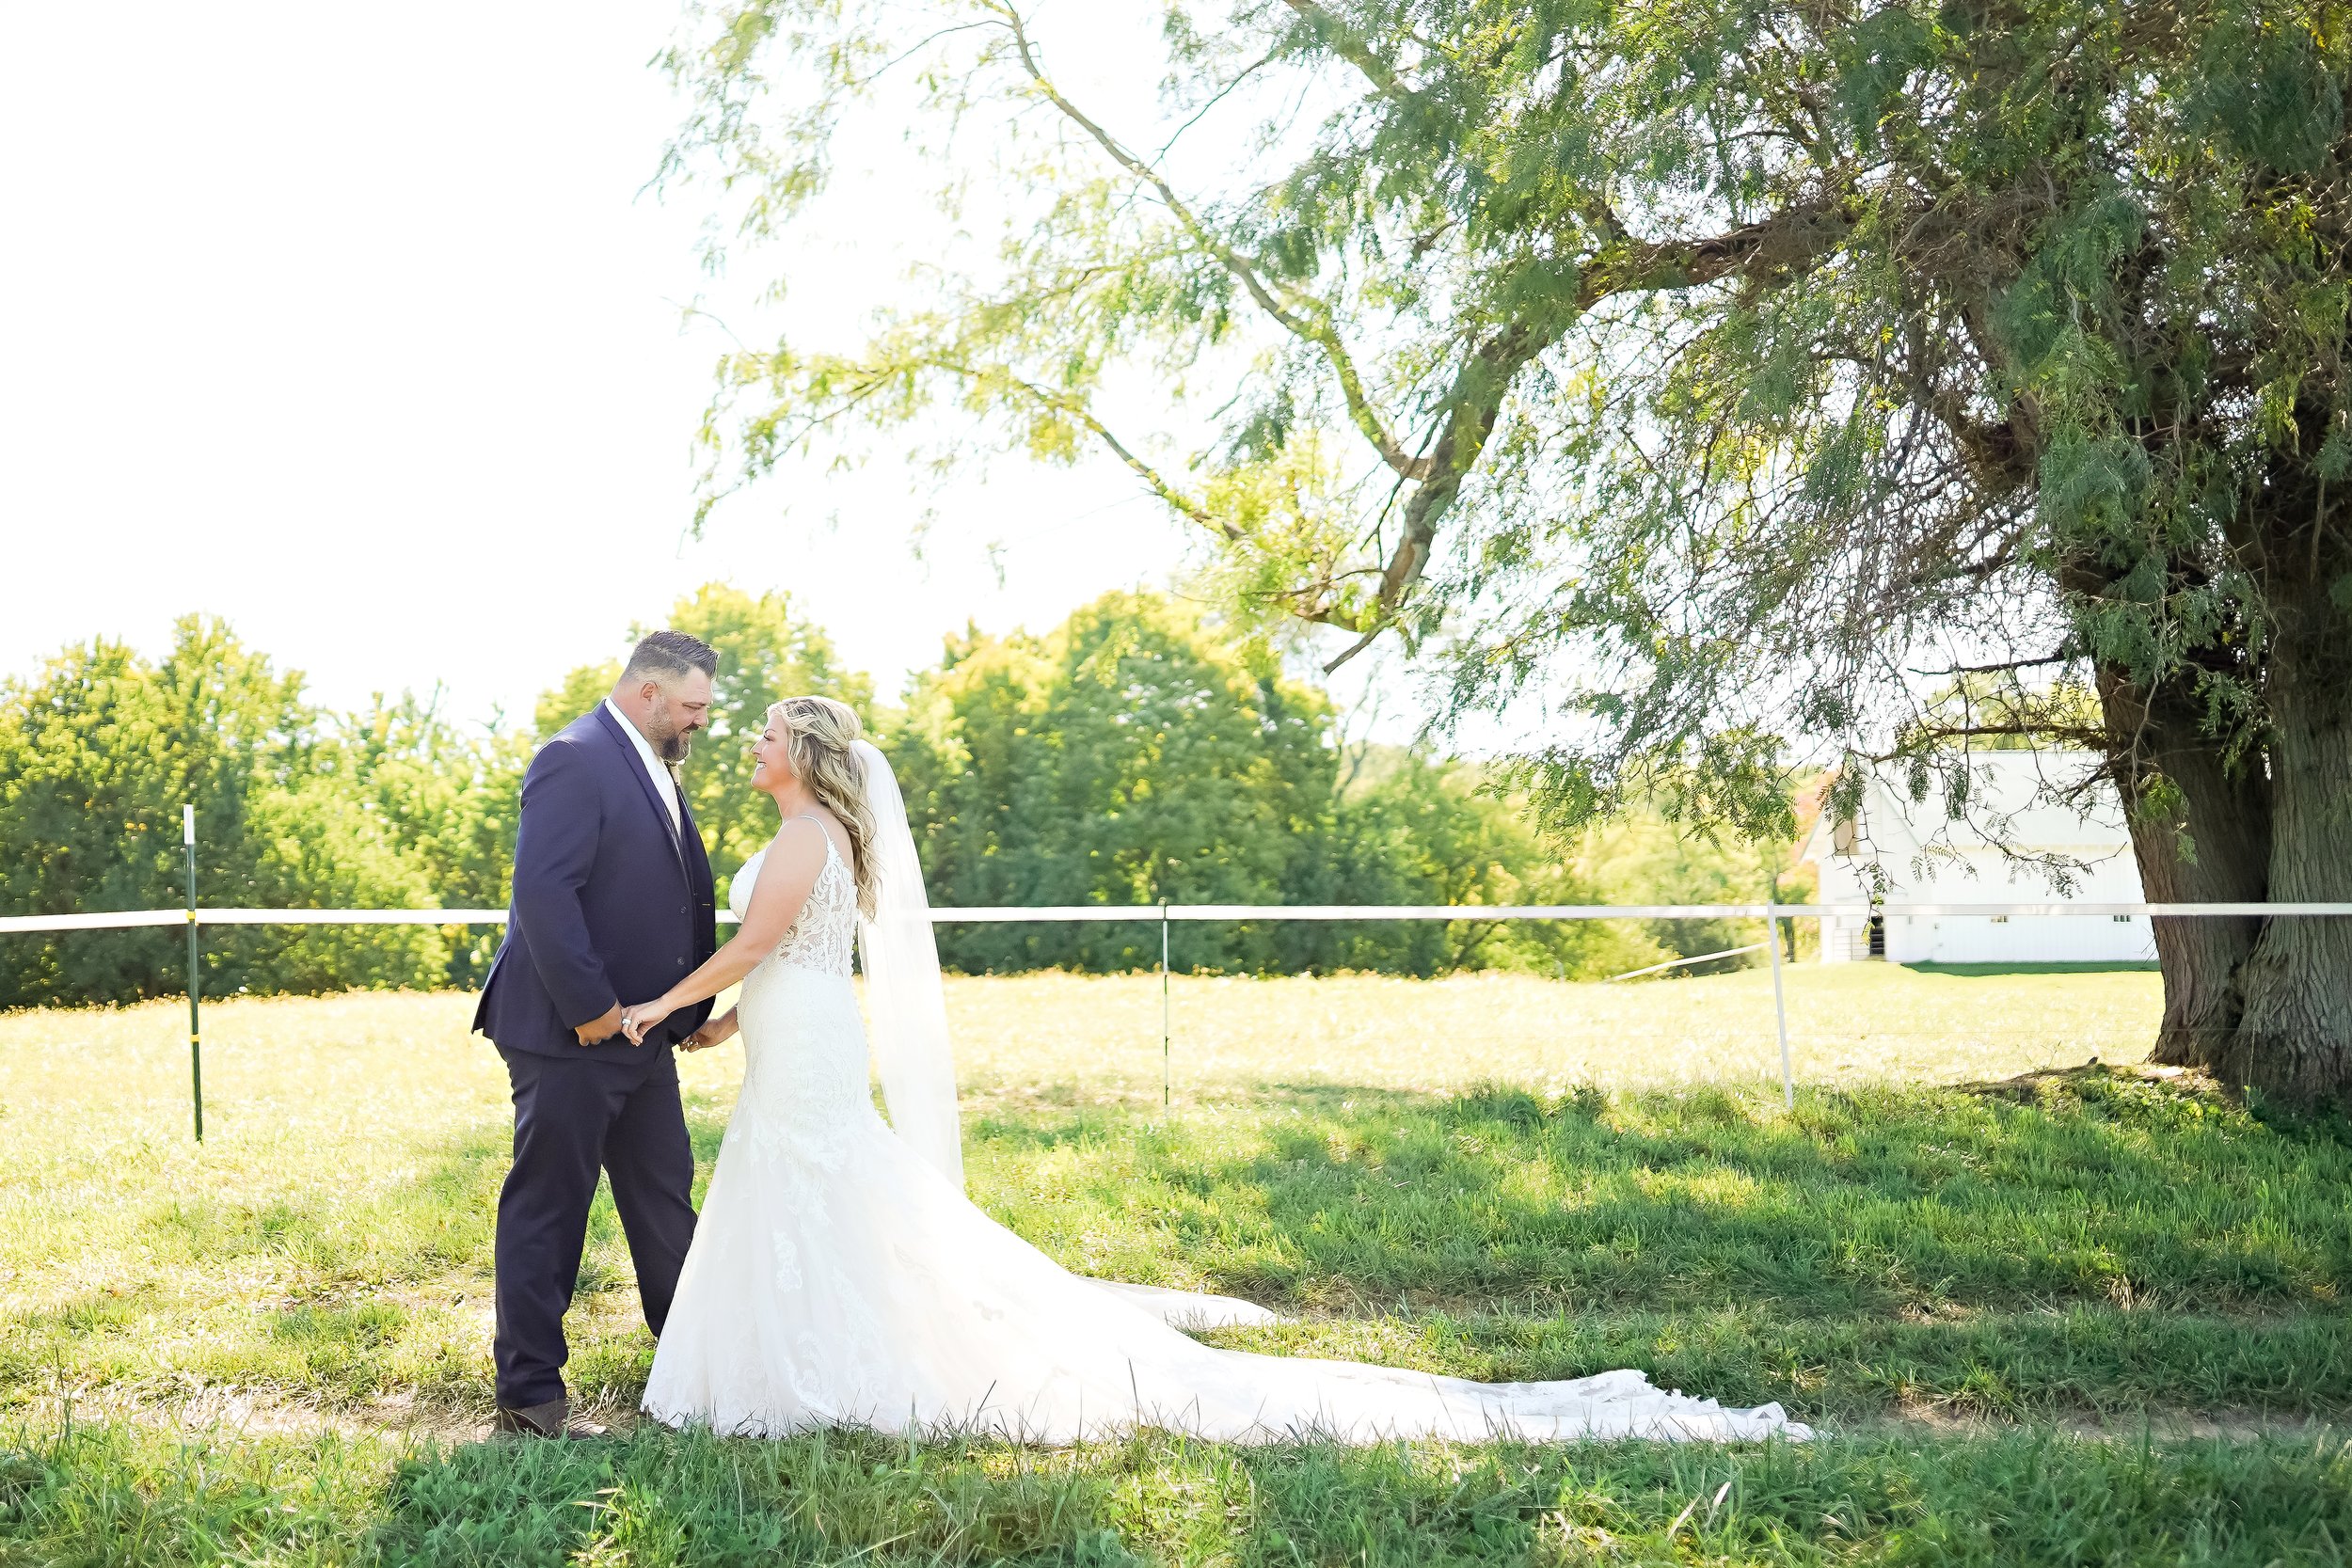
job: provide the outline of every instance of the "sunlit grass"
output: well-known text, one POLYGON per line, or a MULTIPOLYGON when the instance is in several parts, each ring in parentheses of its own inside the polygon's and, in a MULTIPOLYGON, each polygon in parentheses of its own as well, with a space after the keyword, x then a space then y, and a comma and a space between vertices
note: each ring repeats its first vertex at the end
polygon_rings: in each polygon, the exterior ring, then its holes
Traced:
MULTIPOLYGON (((1500 1080, 1543 1089, 1585 1084, 1632 1089, 1777 1078, 1779 1060, 1769 971, 1622 985, 1563 984, 1524 975, 1470 975, 1427 982, 1377 976, 1263 979, 1175 976, 1168 990, 1168 1070, 1178 1097, 1245 1098, 1269 1084, 1318 1083, 1426 1090, 1500 1080)), ((2161 1004, 2156 975, 2133 972, 1965 976, 1872 965, 1804 965, 1786 972, 1794 1071, 1806 1084, 1978 1082, 2098 1060, 2123 1065, 2143 1059, 2161 1004)), ((503 1111, 504 1086, 493 1052, 469 1035, 471 996, 360 993, 317 999, 234 999, 206 1007, 208 1106, 216 1131, 247 1115, 285 1127, 363 1122, 397 1132, 484 1104, 503 1111)), ((1163 993, 1153 975, 949 978, 949 1007, 964 1090, 974 1098, 1041 1093, 1109 1101, 1158 1101, 1162 1072, 1163 993)), ((35 1103, 164 1138, 186 1130, 188 1083, 184 1005, 163 1003, 130 1009, 0 1014, 0 1107, 35 1103)), ((739 1056, 730 1049, 687 1059, 690 1087, 725 1098, 739 1076, 739 1056)))
MULTIPOLYGON (((2198 1086, 2112 1068, 2139 1057, 2158 1002, 2153 974, 1967 975, 1804 966, 1788 974, 1799 1107, 1780 1109, 1769 973, 1611 988, 1507 978, 1175 981, 1170 992, 1172 1114, 1161 1112, 1161 991, 1153 976, 951 980, 976 1197, 1067 1264, 1104 1275, 1226 1289, 1282 1307, 1295 1321, 1225 1341, 1498 1378, 1559 1377, 1624 1365, 1736 1403, 1776 1399, 1838 1435, 1822 1447, 1704 1456, 1617 1449, 1241 1452, 1155 1439, 1068 1454, 864 1443, 716 1444, 655 1433, 578 1451, 429 1445, 473 1432, 487 1414, 490 1233, 510 1116, 496 1053, 466 1034, 470 997, 399 995, 224 1002, 206 1010, 207 1143, 189 1140, 184 1012, 172 1006, 0 1018, 0 1562, 753 1560, 1365 1560, 1669 1559, 1683 1551, 1737 1562, 1879 1560, 1899 1541, 1942 1540, 1947 1560, 2066 1560, 2071 1530, 2105 1531, 2123 1553, 2202 1530, 2185 1560, 2265 1561, 2343 1535, 2344 1453, 2330 1439, 2128 1454, 2058 1438, 1873 1436, 1890 1418, 2276 1425, 2352 1411, 2352 1333, 2341 1299, 2352 1264, 2352 1144, 2327 1125, 2274 1124, 2198 1086), (1968 1499, 1987 1485, 2038 1499, 1988 1516, 1968 1499), (154 1423, 230 1423, 187 1447, 154 1423)), ((573 1319, 576 1392, 609 1411, 632 1405, 651 1358, 616 1223, 600 1205, 573 1319)), ((728 1048, 684 1059, 690 1119, 707 1167, 732 1103, 741 1058, 728 1048)))
POLYGON ((1055 1452, 953 1443, 917 1446, 838 1433, 765 1444, 648 1431, 611 1443, 439 1446, 377 1438, 190 1436, 115 1425, 0 1445, 0 1562, 71 1568, 184 1564, 401 1564, 480 1568, 818 1563, 1120 1565, 1163 1562, 1238 1568, 1429 1568, 1441 1564, 1936 1564, 1953 1568, 2162 1563, 2217 1568, 2341 1562, 2352 1527, 2352 1454, 2335 1440, 2150 1447, 2068 1441, 2044 1431, 1922 1444, 1884 1438, 1722 1449, 1636 1445, 1226 1449, 1155 1436, 1055 1452))
MULTIPOLYGON (((1757 968, 1722 976, 1609 985, 1559 983, 1521 974, 1467 975, 1431 981, 1375 976, 1276 979, 1174 977, 1168 1005, 1169 1076, 1178 1096, 1248 1097, 1268 1084, 1332 1083, 1423 1091, 1497 1080, 1554 1090, 1578 1084, 1632 1089, 1778 1078, 1780 1069, 1771 973, 1757 968)), ((2134 972, 1959 976, 1866 964, 1789 966, 1785 982, 1794 1073, 1804 1083, 1964 1082, 2100 1061, 2142 1061, 2162 1005, 2157 975, 2134 972)), ((1049 975, 950 981, 950 1003, 966 1088, 984 1094, 1042 1085, 1100 1098, 1156 1101, 1161 1078, 1162 1003, 1157 979, 1049 975)))

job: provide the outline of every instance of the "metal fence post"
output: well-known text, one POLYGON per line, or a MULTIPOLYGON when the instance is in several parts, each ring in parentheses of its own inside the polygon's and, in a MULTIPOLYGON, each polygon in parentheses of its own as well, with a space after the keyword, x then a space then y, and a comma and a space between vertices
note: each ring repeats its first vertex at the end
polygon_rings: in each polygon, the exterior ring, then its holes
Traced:
POLYGON ((1163 992, 1163 1117, 1170 1113, 1172 1103, 1171 1037, 1169 975, 1170 927, 1168 904, 1163 900, 1160 906, 1162 946, 1159 968, 1163 992))
POLYGON ((1771 955, 1776 1021, 1784 1092, 1784 1107, 1793 1110, 1794 1099, 1793 1083, 1783 980, 1783 959, 1776 903, 1767 905, 1768 920, 1767 942, 1771 955))
POLYGON ((191 1086, 195 1140, 200 1144, 203 1138, 203 1115, 200 1048, 199 928, 197 909, 197 882, 195 806, 183 805, 183 846, 185 853, 186 881, 187 987, 189 1008, 189 1039, 191 1057, 191 1086))

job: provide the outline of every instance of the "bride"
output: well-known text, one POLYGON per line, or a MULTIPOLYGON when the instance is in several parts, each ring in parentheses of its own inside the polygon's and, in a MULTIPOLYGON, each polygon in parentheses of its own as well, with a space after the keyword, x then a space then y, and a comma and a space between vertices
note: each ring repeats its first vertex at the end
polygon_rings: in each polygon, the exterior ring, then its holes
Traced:
POLYGON ((1775 1404, 1740 1411, 1654 1388, 1637 1370, 1549 1383, 1486 1385, 1376 1366, 1210 1349, 1175 1326, 1277 1321, 1248 1302, 1097 1281, 1069 1273, 966 1200, 939 969, 921 875, 896 779, 846 705, 813 695, 774 704, 754 749, 753 784, 775 799, 784 819, 775 839, 736 875, 729 901, 741 925, 725 947, 659 999, 625 1009, 624 1029, 636 1040, 671 1012, 742 981, 739 1006, 707 1024, 686 1046, 699 1050, 742 1033, 746 1071, 644 1394, 644 1408, 662 1423, 771 1437, 822 1425, 987 1434, 1057 1444, 1152 1426, 1220 1440, 1631 1436, 1713 1440, 1808 1433, 1775 1404), (853 938, 863 949, 874 1055, 891 1121, 877 1115, 869 1087, 868 1037, 850 982, 853 938))

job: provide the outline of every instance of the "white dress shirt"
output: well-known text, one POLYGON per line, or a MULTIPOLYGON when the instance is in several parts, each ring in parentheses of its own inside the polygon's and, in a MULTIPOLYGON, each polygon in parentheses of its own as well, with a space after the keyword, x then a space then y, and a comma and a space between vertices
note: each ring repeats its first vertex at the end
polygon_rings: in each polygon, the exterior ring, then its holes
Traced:
POLYGON ((672 822, 674 837, 682 835, 682 823, 675 779, 629 717, 608 697, 603 705, 619 721, 625 733, 630 740, 666 809, 672 822))

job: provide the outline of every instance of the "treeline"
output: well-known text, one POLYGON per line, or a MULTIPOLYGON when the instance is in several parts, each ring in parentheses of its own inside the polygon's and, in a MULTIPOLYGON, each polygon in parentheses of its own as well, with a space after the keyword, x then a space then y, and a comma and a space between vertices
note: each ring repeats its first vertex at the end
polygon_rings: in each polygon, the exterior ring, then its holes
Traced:
MULTIPOLYGON (((1150 594, 1106 595, 1044 636, 963 637, 888 710, 785 597, 712 585, 677 603, 667 622, 710 641, 723 657, 712 723, 683 780, 722 878, 770 836, 773 808, 749 789, 746 741, 775 697, 804 690, 837 695, 868 714, 902 778, 935 904, 1711 902, 1758 898, 1770 876, 1755 856, 1686 844, 1652 821, 1590 838, 1566 861, 1539 842, 1509 802, 1482 792, 1476 771, 1407 750, 1343 748, 1330 701, 1260 644, 1227 637, 1182 604, 1150 594)), ((199 901, 222 906, 482 908, 504 905, 518 783, 535 741, 594 705, 617 676, 617 660, 574 670, 540 699, 532 728, 453 723, 432 697, 377 701, 361 713, 331 713, 216 621, 188 619, 160 661, 103 640, 68 648, 33 675, 0 684, 0 912, 29 914, 177 906, 183 897, 180 805, 198 807, 199 901)), ((1534 924, 1469 922, 1190 925, 1178 927, 1178 966, 1215 973, 1374 970, 1425 975, 1464 969, 1518 968, 1584 978, 1754 940, 1721 923, 1534 924)), ((274 992, 478 984, 497 938, 488 927, 209 927, 203 943, 208 990, 274 992)), ((0 1006, 119 1001, 182 990, 181 933, 152 929, 0 937, 0 1006)), ((942 958, 963 971, 1129 970, 1157 961, 1155 926, 943 926, 942 958)))
MULTIPOLYGON (((157 663, 106 640, 71 647, 33 676, 0 685, 0 911, 40 914, 179 906, 185 895, 181 807, 193 802, 199 817, 198 887, 201 903, 242 907, 462 907, 503 904, 516 782, 530 752, 530 736, 453 724, 429 701, 407 697, 351 715, 331 714, 306 699, 299 676, 281 674, 214 620, 180 622, 169 652, 157 663)), ((211 927, 204 935, 205 983, 210 990, 322 991, 356 987, 461 985, 479 974, 495 942, 487 932, 435 927, 211 927)), ((0 936, 0 1006, 126 1000, 183 990, 183 935, 174 929, 0 936)))
MULTIPOLYGON (((1495 904, 1610 902, 1600 880, 1543 846, 1510 804, 1478 792, 1476 773, 1406 750, 1343 751, 1335 741, 1336 715, 1324 692, 1284 674, 1270 649, 1216 637, 1193 610, 1160 596, 1114 594, 1078 611, 1050 636, 960 639, 911 689, 891 746, 938 902, 962 904, 1495 904)), ((1610 924, 1426 922, 1186 924, 1174 935, 1180 967, 1225 972, 1375 970, 1426 975, 1458 969, 1521 968, 1582 976, 1628 970, 1723 932, 1631 930, 1610 924)), ((1156 927, 1090 924, 1055 927, 995 925, 943 927, 942 955, 966 970, 1129 969, 1157 961, 1156 927)), ((1728 864, 1677 868, 1727 897, 1737 870, 1728 864)))

